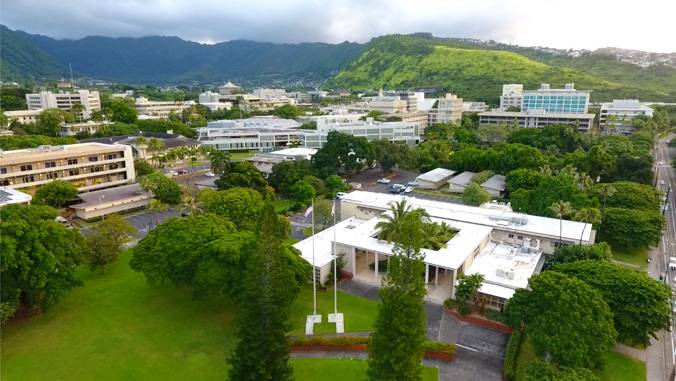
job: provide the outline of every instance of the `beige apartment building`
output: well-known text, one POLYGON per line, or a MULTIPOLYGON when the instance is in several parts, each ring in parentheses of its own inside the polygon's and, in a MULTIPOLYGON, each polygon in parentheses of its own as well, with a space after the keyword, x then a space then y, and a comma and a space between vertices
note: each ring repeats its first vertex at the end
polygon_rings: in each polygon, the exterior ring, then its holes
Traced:
POLYGON ((195 105, 194 101, 179 102, 165 101, 151 101, 144 97, 136 98, 134 107, 140 115, 158 116, 165 119, 169 117, 169 115, 172 111, 176 114, 180 115, 182 111, 195 105))
POLYGON ((88 132, 92 134, 96 133, 103 125, 110 125, 110 122, 106 121, 99 122, 91 121, 76 123, 61 123, 61 130, 59 134, 61 137, 73 136, 80 132, 88 132))
POLYGON ((83 143, 63 146, 42 146, 35 148, 0 152, 0 186, 5 186, 34 194, 39 187, 54 180, 68 181, 72 183, 81 191, 86 191, 106 188, 133 182, 135 178, 132 149, 130 146, 93 143, 83 143))
POLYGON ((460 124, 462 118, 463 106, 463 99, 456 97, 458 96, 447 92, 444 98, 439 98, 437 108, 429 111, 429 124, 442 124, 449 123, 460 124))
POLYGON ((9 126, 15 121, 23 124, 36 123, 40 114, 44 110, 40 109, 34 110, 25 110, 5 111, 4 114, 7 118, 9 126))

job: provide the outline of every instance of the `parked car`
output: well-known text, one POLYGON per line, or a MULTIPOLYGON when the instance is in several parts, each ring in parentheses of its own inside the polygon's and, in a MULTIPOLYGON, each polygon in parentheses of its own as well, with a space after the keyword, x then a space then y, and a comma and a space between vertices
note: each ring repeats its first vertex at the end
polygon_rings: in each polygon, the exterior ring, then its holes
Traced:
POLYGON ((388 187, 388 192, 391 193, 397 194, 402 192, 401 191, 399 188, 390 187, 389 189, 388 187))
POLYGON ((407 194, 412 192, 413 191, 413 187, 409 187, 405 188, 404 192, 407 193, 407 194))
POLYGON ((415 180, 408 182, 407 186, 408 184, 411 187, 415 187, 419 185, 419 182, 416 180, 415 180))
POLYGON ((386 178, 382 178, 378 180, 377 179, 377 183, 385 184, 389 184, 391 180, 386 178))
POLYGON ((166 173, 170 174, 175 175, 177 174, 177 171, 173 170, 170 170, 166 173))
POLYGON ((212 172, 208 172, 204 174, 206 175, 205 176, 209 177, 213 177, 216 175, 212 172))
POLYGON ((181 217, 186 217, 190 216, 190 213, 186 211, 181 213, 181 217))
POLYGON ((670 257, 669 262, 669 270, 676 270, 676 257, 670 257))
POLYGON ((344 192, 337 192, 336 194, 336 198, 339 199, 345 196, 346 195, 348 194, 344 192))
POLYGON ((182 175, 190 173, 189 172, 189 171, 185 169, 180 169, 182 170, 178 170, 178 174, 182 175))
POLYGON ((72 229, 73 227, 70 221, 65 218, 61 217, 62 216, 57 216, 55 219, 55 221, 61 224, 65 227, 69 229, 72 229))

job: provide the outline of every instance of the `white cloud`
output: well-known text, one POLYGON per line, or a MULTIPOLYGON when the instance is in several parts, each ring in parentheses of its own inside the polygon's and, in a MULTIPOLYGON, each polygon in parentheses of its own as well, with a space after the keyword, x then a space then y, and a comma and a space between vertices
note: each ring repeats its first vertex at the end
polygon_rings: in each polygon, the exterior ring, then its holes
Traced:
POLYGON ((645 50, 676 52, 676 42, 670 27, 671 18, 676 12, 676 1, 647 0, 640 2, 598 0, 594 1, 572 0, 561 2, 542 0, 476 0, 472 1, 384 0, 277 1, 149 0, 3 0, 2 21, 8 27, 58 38, 80 38, 90 35, 117 37, 136 37, 152 35, 174 35, 189 40, 212 43, 236 39, 291 43, 320 41, 338 43, 346 40, 364 42, 376 36, 392 33, 430 32, 441 37, 468 37, 493 40, 524 45, 538 45, 563 48, 594 48, 612 46, 645 50))

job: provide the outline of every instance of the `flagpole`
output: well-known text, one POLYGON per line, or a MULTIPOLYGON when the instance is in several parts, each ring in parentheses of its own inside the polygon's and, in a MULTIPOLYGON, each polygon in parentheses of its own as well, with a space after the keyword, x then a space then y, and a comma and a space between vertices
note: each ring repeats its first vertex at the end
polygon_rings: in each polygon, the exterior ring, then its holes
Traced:
POLYGON ((333 231, 334 229, 334 243, 333 247, 334 255, 334 314, 338 315, 337 314, 337 283, 338 279, 337 268, 337 261, 336 238, 336 228, 337 214, 335 210, 336 201, 334 197, 333 211, 334 223, 333 231))
POLYGON ((317 314, 316 290, 316 279, 315 256, 315 243, 314 212, 314 207, 313 209, 314 201, 313 197, 311 202, 312 218, 312 259, 313 281, 313 288, 314 310, 314 316, 318 315, 317 314))

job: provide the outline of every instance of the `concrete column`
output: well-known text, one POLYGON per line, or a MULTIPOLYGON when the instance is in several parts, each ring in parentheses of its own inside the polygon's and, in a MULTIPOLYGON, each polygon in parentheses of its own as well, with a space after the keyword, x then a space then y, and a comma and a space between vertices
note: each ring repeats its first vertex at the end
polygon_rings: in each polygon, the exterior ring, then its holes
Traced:
POLYGON ((375 263, 374 267, 375 271, 374 276, 374 281, 377 285, 378 283, 378 276, 379 266, 378 259, 378 255, 375 251, 374 253, 374 259, 375 263))
POLYGON ((353 246, 351 254, 352 262, 352 271, 353 277, 356 277, 356 250, 353 246))
POLYGON ((452 275, 452 282, 451 297, 454 298, 455 298, 456 285, 457 273, 457 269, 453 269, 452 272, 451 277, 452 275))
POLYGON ((425 274, 425 284, 426 286, 429 282, 429 264, 426 263, 425 266, 426 269, 425 274))
POLYGON ((536 239, 536 249, 538 249, 539 251, 541 241, 540 239, 536 239))
POLYGON ((437 265, 435 268, 435 286, 439 285, 438 284, 439 270, 439 269, 437 265))
POLYGON ((391 256, 388 256, 387 259, 387 272, 389 272, 390 268, 390 262, 391 256))

